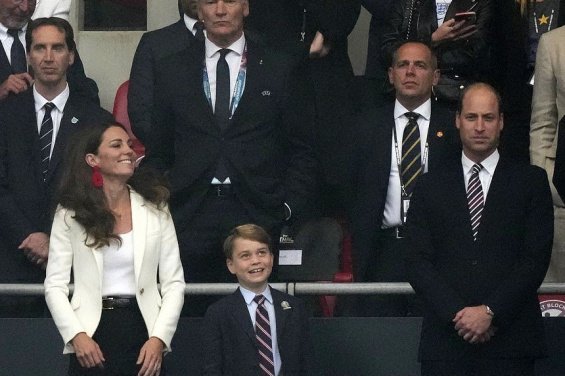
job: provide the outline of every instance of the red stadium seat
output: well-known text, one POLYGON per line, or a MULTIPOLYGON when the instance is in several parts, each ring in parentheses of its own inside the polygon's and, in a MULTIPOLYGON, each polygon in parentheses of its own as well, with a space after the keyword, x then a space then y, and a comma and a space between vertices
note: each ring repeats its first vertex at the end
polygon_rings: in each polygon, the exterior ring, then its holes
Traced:
POLYGON ((121 84, 118 89, 115 97, 113 111, 113 115, 116 121, 123 125, 126 129, 133 142, 133 146, 132 147, 136 154, 138 158, 145 155, 145 148, 143 144, 136 138, 132 131, 127 109, 128 105, 127 97, 128 97, 129 80, 121 84))

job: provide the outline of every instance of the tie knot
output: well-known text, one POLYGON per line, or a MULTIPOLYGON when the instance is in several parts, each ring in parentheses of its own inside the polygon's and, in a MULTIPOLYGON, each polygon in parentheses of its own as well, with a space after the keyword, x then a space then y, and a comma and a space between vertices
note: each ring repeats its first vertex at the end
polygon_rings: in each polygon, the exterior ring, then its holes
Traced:
POLYGON ((259 305, 263 304, 263 303, 265 299, 266 298, 262 295, 256 295, 253 300, 259 305))
POLYGON ((484 167, 480 164, 474 164, 472 168, 472 173, 474 174, 478 174, 481 170, 484 167))
POLYGON ((420 116, 418 113, 412 112, 406 112, 405 115, 409 120, 410 121, 417 121, 420 116))
POLYGON ((19 35, 20 29, 8 29, 8 35, 9 35, 15 39, 19 37, 19 35))
POLYGON ((230 52, 232 51, 229 49, 221 49, 220 52, 220 59, 225 59, 226 55, 230 52))
POLYGON ((204 29, 204 23, 202 21, 198 21, 194 24, 194 28, 197 32, 199 31, 203 31, 204 29))
POLYGON ((55 107, 55 105, 51 102, 46 102, 44 106, 46 116, 47 114, 48 116, 55 107))

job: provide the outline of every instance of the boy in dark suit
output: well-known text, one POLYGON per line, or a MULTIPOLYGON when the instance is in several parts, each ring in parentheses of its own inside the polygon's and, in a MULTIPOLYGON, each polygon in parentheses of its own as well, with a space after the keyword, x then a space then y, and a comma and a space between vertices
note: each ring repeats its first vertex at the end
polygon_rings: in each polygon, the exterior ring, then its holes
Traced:
POLYGON ((272 270, 274 256, 270 248, 271 240, 265 229, 253 224, 246 224, 234 228, 224 242, 224 249, 228 270, 237 277, 240 287, 231 295, 225 297, 209 307, 205 317, 203 337, 205 357, 203 375, 240 375, 244 376, 257 375, 309 375, 310 349, 307 318, 303 304, 299 299, 271 288, 267 283, 272 270))

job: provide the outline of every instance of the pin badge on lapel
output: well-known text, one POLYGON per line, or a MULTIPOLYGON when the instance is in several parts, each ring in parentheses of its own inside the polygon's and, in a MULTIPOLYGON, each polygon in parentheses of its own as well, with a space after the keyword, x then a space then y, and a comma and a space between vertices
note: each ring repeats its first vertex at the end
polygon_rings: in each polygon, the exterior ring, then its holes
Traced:
POLYGON ((262 58, 259 62, 260 65, 263 65, 263 61, 262 58))
POLYGON ((288 302, 289 301, 282 301, 281 304, 282 309, 284 310, 288 310, 292 308, 288 302))
POLYGON ((77 124, 79 120, 78 118, 74 117, 71 119, 71 123, 73 124, 77 124))
POLYGON ((264 91, 263 90, 261 94, 264 96, 270 96, 271 94, 271 92, 267 90, 264 91))
POLYGON ((442 131, 438 131, 436 134, 436 137, 441 138, 445 135, 444 134, 442 131))

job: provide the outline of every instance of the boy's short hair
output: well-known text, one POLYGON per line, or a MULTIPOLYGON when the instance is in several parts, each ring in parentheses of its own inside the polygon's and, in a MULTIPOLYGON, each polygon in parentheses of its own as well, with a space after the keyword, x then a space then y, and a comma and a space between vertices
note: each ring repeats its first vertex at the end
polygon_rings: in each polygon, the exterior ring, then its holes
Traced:
POLYGON ((240 238, 248 240, 256 241, 260 243, 266 244, 271 253, 271 238, 267 232, 261 227, 257 225, 253 224, 245 224, 236 227, 230 231, 229 235, 225 240, 223 244, 223 248, 224 252, 226 258, 231 260, 233 253, 233 245, 236 239, 240 238))

